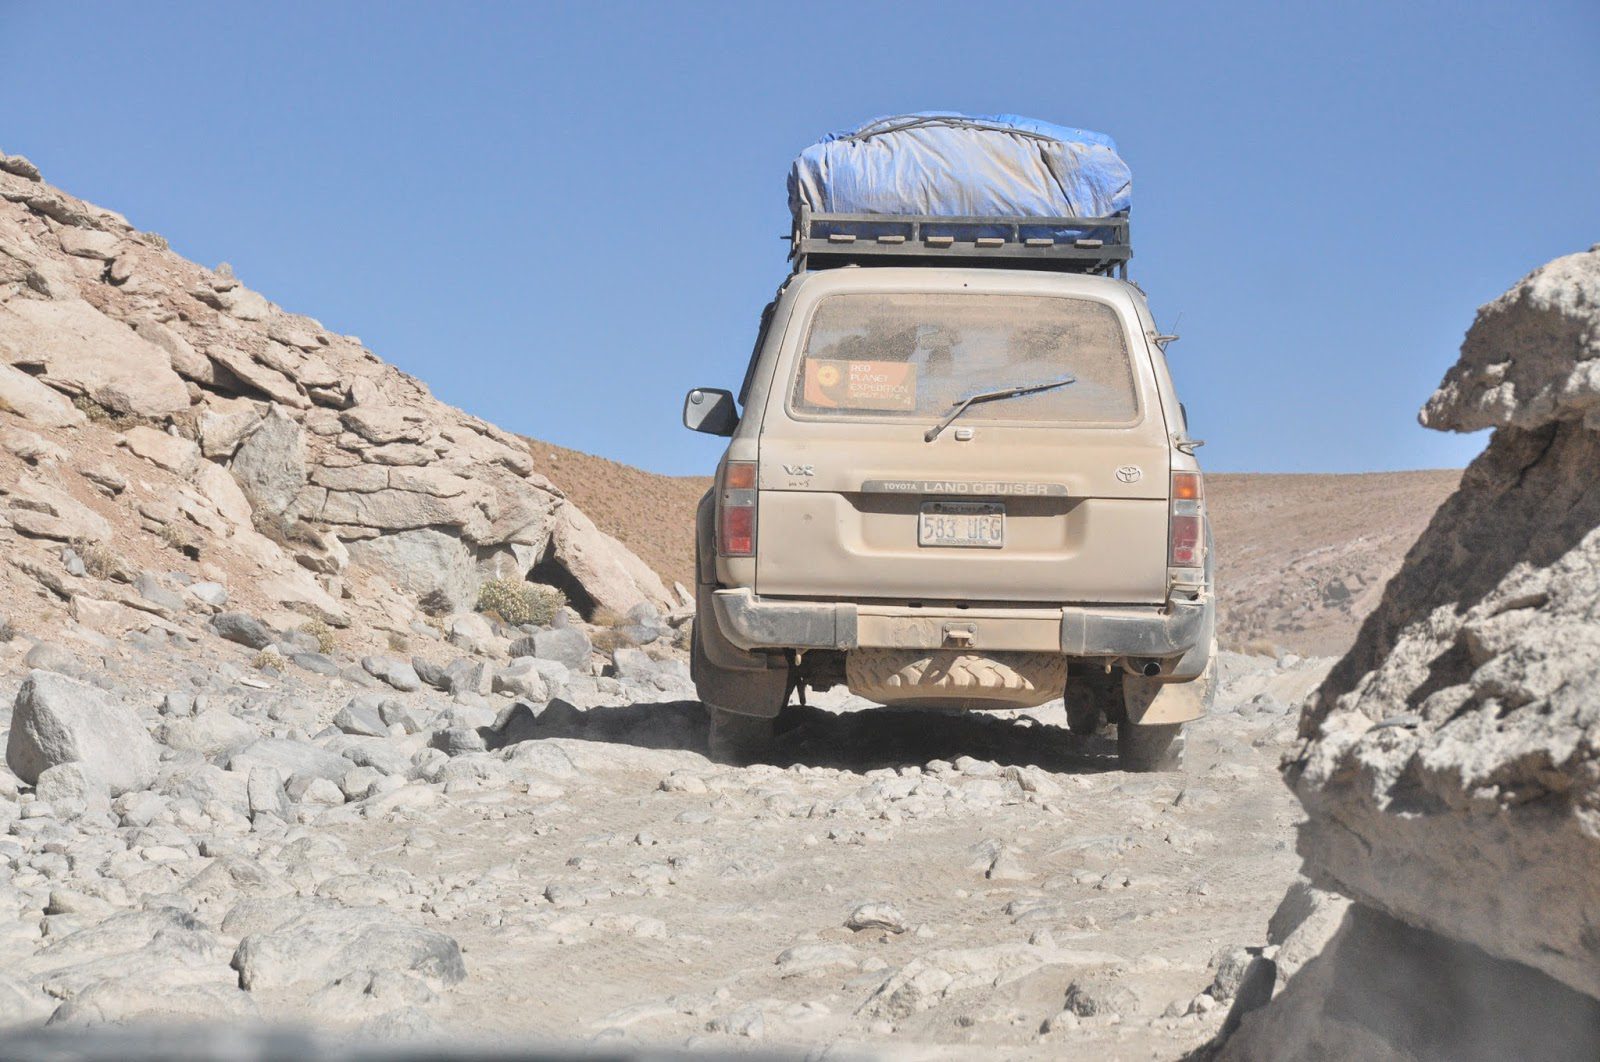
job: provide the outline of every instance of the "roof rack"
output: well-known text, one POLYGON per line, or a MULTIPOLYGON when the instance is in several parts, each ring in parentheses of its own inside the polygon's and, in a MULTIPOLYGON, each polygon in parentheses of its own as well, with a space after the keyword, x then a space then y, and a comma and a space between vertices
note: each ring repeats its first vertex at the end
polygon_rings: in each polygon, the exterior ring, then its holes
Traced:
POLYGON ((941 216, 925 215, 822 213, 801 206, 792 235, 790 257, 796 272, 852 265, 934 265, 1047 270, 1125 277, 1132 252, 1127 214, 1104 217, 941 216))

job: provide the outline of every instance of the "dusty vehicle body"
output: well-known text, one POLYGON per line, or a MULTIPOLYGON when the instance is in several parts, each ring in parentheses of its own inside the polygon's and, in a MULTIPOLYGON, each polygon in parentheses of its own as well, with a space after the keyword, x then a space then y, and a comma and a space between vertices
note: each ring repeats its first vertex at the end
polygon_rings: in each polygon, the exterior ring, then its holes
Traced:
POLYGON ((1181 725, 1205 711, 1214 654, 1214 596, 1201 475, 1155 324, 1140 288, 1126 280, 1126 219, 1050 219, 1120 236, 1062 242, 1027 237, 1036 227, 1011 224, 1007 237, 940 238, 954 220, 993 234, 1000 219, 877 219, 866 239, 840 236, 837 216, 807 214, 796 225, 793 272, 767 310, 737 404, 730 392, 698 388, 685 399, 685 425, 730 438, 714 484, 698 509, 694 678, 711 717, 713 753, 730 758, 758 757, 772 734, 772 721, 796 691, 840 685, 883 705, 1024 709, 1065 695, 1071 728, 1082 734, 1116 722, 1120 756, 1130 770, 1175 766, 1181 725))

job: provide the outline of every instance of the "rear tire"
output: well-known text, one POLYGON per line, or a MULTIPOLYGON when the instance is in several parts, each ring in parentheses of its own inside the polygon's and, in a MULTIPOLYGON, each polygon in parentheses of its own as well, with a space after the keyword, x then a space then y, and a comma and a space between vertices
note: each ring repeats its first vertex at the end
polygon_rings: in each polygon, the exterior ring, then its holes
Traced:
POLYGON ((1125 771, 1143 773, 1181 770, 1184 747, 1182 723, 1142 725, 1123 721, 1117 725, 1117 747, 1120 766, 1125 771))
POLYGON ((1094 735, 1109 720, 1114 719, 1121 704, 1120 675, 1107 673, 1101 668, 1091 666, 1080 671, 1075 666, 1070 669, 1064 692, 1064 702, 1068 729, 1073 734, 1086 737, 1094 735))
POLYGON ((702 641, 705 633, 698 618, 691 637, 691 675, 708 717, 708 750, 711 760, 740 766, 770 758, 774 742, 775 722, 789 696, 788 670, 736 670, 718 667, 707 658, 702 641))
POLYGON ((776 717, 767 718, 739 714, 706 703, 708 719, 708 750, 711 759, 719 763, 742 766, 770 759, 774 745, 776 717))

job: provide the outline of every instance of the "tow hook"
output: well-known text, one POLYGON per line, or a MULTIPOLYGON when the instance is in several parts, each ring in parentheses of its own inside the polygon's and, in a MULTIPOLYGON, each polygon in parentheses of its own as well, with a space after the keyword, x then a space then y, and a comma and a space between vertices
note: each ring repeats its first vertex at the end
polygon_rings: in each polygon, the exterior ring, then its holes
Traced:
POLYGON ((976 637, 976 625, 972 623, 962 623, 960 624, 945 624, 943 630, 943 641, 947 645, 959 648, 969 648, 974 644, 976 637))

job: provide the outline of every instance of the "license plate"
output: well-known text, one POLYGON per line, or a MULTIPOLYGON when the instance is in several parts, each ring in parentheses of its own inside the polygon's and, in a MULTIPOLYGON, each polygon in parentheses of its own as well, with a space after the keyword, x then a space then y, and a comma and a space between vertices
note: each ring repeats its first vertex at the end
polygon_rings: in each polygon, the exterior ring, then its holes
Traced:
POLYGON ((924 547, 1002 548, 1004 544, 1004 506, 997 503, 965 502, 929 502, 923 504, 919 513, 918 544, 924 547))

